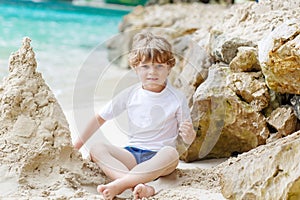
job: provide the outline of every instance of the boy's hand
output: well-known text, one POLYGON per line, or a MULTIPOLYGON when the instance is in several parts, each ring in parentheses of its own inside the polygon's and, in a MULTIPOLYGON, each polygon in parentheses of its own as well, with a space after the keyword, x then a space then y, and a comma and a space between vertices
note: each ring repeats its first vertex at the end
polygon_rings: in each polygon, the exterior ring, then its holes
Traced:
POLYGON ((194 140, 196 136, 196 133, 194 129, 193 128, 193 124, 188 121, 184 121, 186 122, 181 123, 179 127, 179 134, 182 138, 185 143, 190 145, 194 140))

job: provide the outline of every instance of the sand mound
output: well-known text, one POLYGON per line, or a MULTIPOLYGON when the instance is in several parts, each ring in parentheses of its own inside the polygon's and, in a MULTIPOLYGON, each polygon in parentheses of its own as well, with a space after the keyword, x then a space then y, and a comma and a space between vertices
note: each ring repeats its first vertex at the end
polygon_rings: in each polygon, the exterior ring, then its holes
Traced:
POLYGON ((77 151, 73 150, 68 124, 62 110, 53 94, 43 79, 41 74, 36 71, 37 64, 34 53, 31 47, 29 38, 24 38, 22 47, 16 52, 11 55, 9 63, 9 75, 3 80, 3 84, 0 88, 0 125, 1 129, 0 134, 0 172, 1 176, 0 181, 0 186, 1 190, 0 197, 25 197, 38 197, 55 196, 55 198, 82 197, 96 197, 96 185, 104 182, 104 176, 97 166, 93 163, 82 159, 81 154, 77 151))

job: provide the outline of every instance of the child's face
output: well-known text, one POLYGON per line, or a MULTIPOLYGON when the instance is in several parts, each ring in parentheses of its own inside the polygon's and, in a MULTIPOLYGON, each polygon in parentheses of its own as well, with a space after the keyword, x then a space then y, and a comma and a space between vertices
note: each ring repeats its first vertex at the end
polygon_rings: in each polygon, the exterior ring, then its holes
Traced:
POLYGON ((148 62, 146 63, 140 63, 135 69, 139 79, 142 83, 144 89, 154 92, 161 92, 165 87, 166 80, 171 70, 169 66, 165 64, 164 64, 148 62))

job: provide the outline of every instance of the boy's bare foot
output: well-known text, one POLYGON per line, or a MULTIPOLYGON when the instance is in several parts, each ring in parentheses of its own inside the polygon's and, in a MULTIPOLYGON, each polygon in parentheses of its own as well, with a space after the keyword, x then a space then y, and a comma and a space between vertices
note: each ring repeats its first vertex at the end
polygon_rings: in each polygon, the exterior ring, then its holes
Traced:
POLYGON ((119 190, 121 189, 116 186, 118 185, 113 183, 113 182, 111 183, 110 183, 106 185, 98 185, 97 190, 100 194, 101 192, 105 200, 111 200, 117 195, 123 192, 119 190))
POLYGON ((155 193, 154 187, 143 184, 139 184, 135 186, 133 191, 134 199, 138 199, 147 198, 154 195, 155 193))

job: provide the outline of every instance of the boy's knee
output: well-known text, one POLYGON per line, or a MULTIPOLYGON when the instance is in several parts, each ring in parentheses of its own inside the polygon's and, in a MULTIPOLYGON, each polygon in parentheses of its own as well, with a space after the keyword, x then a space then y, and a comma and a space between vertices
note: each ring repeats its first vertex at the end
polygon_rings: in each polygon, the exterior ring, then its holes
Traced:
POLYGON ((177 148, 174 148, 170 146, 166 146, 162 148, 161 151, 166 155, 171 156, 169 157, 173 160, 177 160, 179 159, 179 155, 176 149, 177 148))

